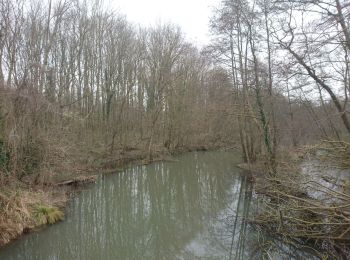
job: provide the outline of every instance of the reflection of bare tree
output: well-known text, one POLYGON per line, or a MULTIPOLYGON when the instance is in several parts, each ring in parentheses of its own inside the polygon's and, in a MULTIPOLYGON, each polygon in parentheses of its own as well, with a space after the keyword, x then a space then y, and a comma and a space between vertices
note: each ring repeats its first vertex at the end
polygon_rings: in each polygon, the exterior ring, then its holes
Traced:
POLYGON ((256 196, 254 196, 253 184, 251 181, 251 177, 248 173, 240 176, 238 180, 232 183, 230 200, 227 207, 219 213, 216 220, 216 224, 211 227, 210 234, 212 243, 215 243, 216 248, 224 253, 225 259, 314 259, 318 259, 312 254, 315 252, 284 240, 278 237, 273 237, 259 228, 255 225, 250 225, 250 220, 253 219, 261 207, 256 196))
POLYGON ((237 206, 232 234, 232 237, 230 249, 230 259, 232 259, 234 254, 234 259, 244 259, 246 235, 247 231, 247 221, 249 217, 249 212, 252 196, 252 185, 250 181, 247 181, 247 177, 246 175, 242 177, 242 181, 240 186, 239 197, 237 202, 237 206), (234 250, 234 243, 237 238, 236 244, 236 248, 234 250), (241 216, 238 215, 241 214, 241 216))

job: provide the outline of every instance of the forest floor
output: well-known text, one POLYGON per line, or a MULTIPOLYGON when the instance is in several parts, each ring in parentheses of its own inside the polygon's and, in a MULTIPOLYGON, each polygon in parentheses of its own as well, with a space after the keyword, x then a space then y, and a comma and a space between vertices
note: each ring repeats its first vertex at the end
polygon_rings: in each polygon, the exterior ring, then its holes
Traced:
POLYGON ((171 150, 161 147, 156 148, 153 153, 152 159, 149 159, 149 153, 145 150, 132 147, 116 151, 112 154, 106 155, 105 153, 93 152, 84 155, 74 156, 73 163, 68 163, 62 166, 61 170, 34 176, 26 176, 19 181, 17 178, 8 178, 1 180, 0 191, 0 247, 5 245, 24 234, 42 227, 47 224, 52 224, 63 219, 64 215, 63 213, 69 199, 77 192, 83 188, 85 184, 95 182, 98 174, 111 174, 122 170, 133 165, 143 165, 158 161, 169 160, 171 155, 193 151, 202 151, 212 149, 217 149, 218 147, 197 146, 195 147, 183 147, 171 150))

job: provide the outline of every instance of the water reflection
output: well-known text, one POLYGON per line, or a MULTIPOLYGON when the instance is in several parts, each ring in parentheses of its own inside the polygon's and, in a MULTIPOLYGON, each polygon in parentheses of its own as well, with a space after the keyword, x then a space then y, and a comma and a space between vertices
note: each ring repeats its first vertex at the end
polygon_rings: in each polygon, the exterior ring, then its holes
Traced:
POLYGON ((0 251, 0 259, 167 259, 245 259, 250 257, 256 238, 244 220, 251 210, 252 188, 246 176, 235 167, 235 155, 227 152, 212 152, 208 153, 193 153, 178 157, 178 161, 152 164, 148 166, 133 167, 121 173, 102 178, 88 190, 84 191, 71 202, 66 221, 37 233, 30 234, 0 251))

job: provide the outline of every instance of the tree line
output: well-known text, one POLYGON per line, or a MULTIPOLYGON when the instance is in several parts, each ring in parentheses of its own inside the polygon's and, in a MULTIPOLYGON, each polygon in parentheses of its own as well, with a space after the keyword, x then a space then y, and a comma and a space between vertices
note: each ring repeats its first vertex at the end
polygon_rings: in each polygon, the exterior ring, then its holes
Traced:
POLYGON ((123 15, 105 8, 103 2, 69 1, 65 0, 41 2, 37 1, 3 0, 0 7, 0 84, 1 88, 0 117, 0 162, 7 167, 25 172, 35 168, 48 158, 51 151, 57 157, 69 148, 84 147, 89 150, 100 147, 110 154, 138 147, 146 151, 150 159, 157 149, 173 150, 191 146, 240 146, 245 162, 254 162, 259 156, 267 156, 270 172, 275 172, 278 146, 296 146, 325 138, 343 138, 350 131, 347 105, 349 89, 349 32, 348 27, 349 5, 342 1, 222 0, 214 11, 211 21, 212 43, 201 49, 188 42, 178 26, 170 24, 158 24, 147 28, 131 24, 123 15), (61 145, 60 149, 49 149, 51 143, 61 145))
POLYGON ((1 0, 0 56, 1 114, 0 121, 2 125, 0 138, 3 157, 10 156, 11 168, 16 168, 26 160, 32 169, 42 162, 48 151, 47 147, 52 141, 61 144, 65 139, 70 146, 77 143, 88 148, 103 147, 108 153, 138 147, 148 151, 148 156, 152 158, 152 153, 161 146, 171 150, 183 147, 229 142, 234 136, 232 116, 229 112, 231 104, 231 83, 225 69, 212 65, 211 58, 186 41, 184 35, 179 27, 171 24, 160 24, 147 28, 133 25, 122 15, 106 9, 101 2, 65 1, 23 1, 1 0))

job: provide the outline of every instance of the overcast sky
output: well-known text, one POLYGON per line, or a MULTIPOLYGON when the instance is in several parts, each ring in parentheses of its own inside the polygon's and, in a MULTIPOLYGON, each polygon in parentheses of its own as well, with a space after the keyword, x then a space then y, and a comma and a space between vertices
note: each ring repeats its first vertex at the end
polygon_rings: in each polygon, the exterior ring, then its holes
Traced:
POLYGON ((201 46, 209 42, 208 30, 209 18, 211 14, 212 7, 218 5, 219 0, 110 0, 113 7, 121 13, 127 16, 127 18, 130 22, 139 23, 146 26, 153 25, 158 22, 171 22, 180 25, 187 37, 187 39, 199 46, 201 46))

